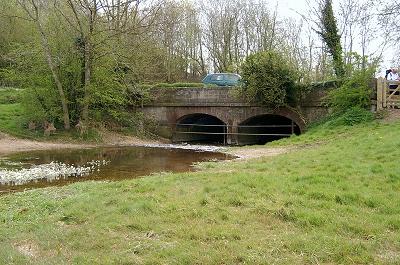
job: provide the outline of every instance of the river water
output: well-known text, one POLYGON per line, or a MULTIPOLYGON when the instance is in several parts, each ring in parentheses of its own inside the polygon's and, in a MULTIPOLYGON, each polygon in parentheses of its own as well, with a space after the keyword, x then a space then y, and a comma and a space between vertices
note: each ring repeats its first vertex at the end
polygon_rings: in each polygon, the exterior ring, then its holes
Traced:
POLYGON ((134 178, 160 172, 181 172, 194 170, 193 163, 206 161, 231 159, 232 157, 225 154, 214 152, 206 152, 198 150, 175 148, 141 147, 103 147, 87 149, 68 149, 24 152, 10 155, 4 157, 0 157, 0 193, 57 185, 65 185, 76 181, 97 180, 106 180, 115 181, 126 179, 134 178))

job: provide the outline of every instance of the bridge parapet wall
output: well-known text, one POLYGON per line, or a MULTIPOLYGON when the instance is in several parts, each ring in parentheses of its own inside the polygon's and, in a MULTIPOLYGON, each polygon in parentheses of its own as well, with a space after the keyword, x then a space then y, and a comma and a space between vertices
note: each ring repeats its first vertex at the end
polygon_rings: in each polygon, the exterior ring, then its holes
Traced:
MULTIPOLYGON (((149 91, 152 99, 146 106, 211 106, 215 105, 222 106, 231 106, 264 107, 260 104, 247 102, 246 99, 240 96, 239 89, 232 87, 194 88, 154 88, 149 91)), ((326 95, 329 89, 324 86, 317 86, 312 88, 309 92, 303 95, 299 102, 299 107, 324 107, 323 103, 323 99, 326 95)))
POLYGON ((150 94, 153 100, 147 105, 154 106, 191 106, 195 105, 198 106, 217 105, 221 106, 222 105, 230 106, 235 105, 241 105, 246 104, 244 99, 239 96, 238 89, 231 87, 226 87, 198 88, 155 88, 151 89, 150 94))
MULTIPOLYGON (((214 88, 155 88, 150 91, 152 101, 146 104, 145 108, 158 107, 193 107, 227 107, 260 108, 266 109, 265 106, 255 103, 250 103, 240 96, 238 88, 228 87, 216 87, 214 88)), ((323 100, 330 88, 325 85, 319 85, 313 87, 309 92, 304 94, 299 101, 298 105, 292 108, 301 113, 307 123, 313 122, 327 115, 329 109, 323 104, 323 100)), ((227 113, 230 109, 226 109, 227 113)))

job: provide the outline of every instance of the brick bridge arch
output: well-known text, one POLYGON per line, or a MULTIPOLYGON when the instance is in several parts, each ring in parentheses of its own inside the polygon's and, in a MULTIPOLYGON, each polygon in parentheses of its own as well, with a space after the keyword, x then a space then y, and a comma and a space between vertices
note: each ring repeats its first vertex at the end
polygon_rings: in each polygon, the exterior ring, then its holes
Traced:
MULTIPOLYGON (((280 117, 292 121, 298 133, 303 133, 306 128, 306 123, 304 118, 300 113, 293 109, 287 107, 275 108, 276 109, 261 107, 238 108, 232 107, 176 107, 167 109, 167 119, 172 131, 172 138, 174 141, 207 140, 199 136, 189 135, 184 136, 179 134, 189 134, 189 127, 184 127, 194 123, 208 125, 207 129, 210 137, 210 142, 234 144, 239 144, 245 141, 238 139, 239 127, 257 117, 272 118, 280 117), (215 137, 223 134, 227 134, 227 139, 215 137), (179 125, 184 123, 184 126, 179 125)), ((194 128, 190 128, 192 132, 205 131, 199 127, 194 128)), ((264 121, 267 125, 269 121, 264 121)))
POLYGON ((168 122, 173 124, 175 123, 179 123, 179 121, 188 116, 195 114, 203 114, 213 116, 217 118, 226 124, 231 125, 240 124, 251 118, 256 116, 269 115, 275 115, 284 117, 289 119, 295 122, 299 127, 302 134, 306 128, 306 121, 304 117, 297 111, 291 108, 286 107, 276 108, 275 109, 259 107, 251 107, 248 109, 239 108, 233 109, 228 109, 225 107, 175 107, 173 112, 169 111, 168 116, 168 122))
POLYGON ((263 107, 256 103, 249 103, 245 99, 240 97, 236 88, 229 87, 199 88, 171 88, 165 89, 159 88, 155 88, 150 91, 152 100, 139 109, 147 117, 152 117, 159 124, 156 133, 167 138, 173 138, 177 123, 192 115, 208 115, 221 121, 219 125, 226 125, 226 135, 229 136, 226 143, 231 144, 239 144, 238 139, 234 134, 238 134, 239 129, 245 125, 260 124, 266 128, 271 124, 262 119, 274 119, 278 121, 276 125, 281 125, 279 118, 286 119, 285 121, 290 123, 292 122, 296 124, 296 129, 298 133, 303 133, 306 129, 307 124, 323 117, 328 113, 327 107, 323 105, 321 100, 326 94, 326 88, 316 89, 302 97, 295 108, 288 107, 274 108, 263 107))

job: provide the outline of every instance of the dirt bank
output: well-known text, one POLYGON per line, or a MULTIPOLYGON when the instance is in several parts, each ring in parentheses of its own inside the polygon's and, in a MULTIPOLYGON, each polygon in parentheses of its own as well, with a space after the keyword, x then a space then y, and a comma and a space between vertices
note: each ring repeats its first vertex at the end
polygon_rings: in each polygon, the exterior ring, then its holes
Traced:
POLYGON ((390 109, 390 108, 386 110, 385 109, 383 113, 384 117, 382 120, 382 122, 386 123, 390 123, 395 122, 399 120, 400 120, 400 109, 390 109))
POLYGON ((90 144, 78 143, 56 142, 46 142, 23 139, 17 138, 0 132, 0 156, 6 154, 25 151, 42 150, 60 149, 77 148, 77 149, 94 147, 104 145, 141 145, 158 143, 157 141, 147 140, 143 140, 136 137, 127 136, 108 133, 104 133, 102 136, 105 144, 90 144))
POLYGON ((91 147, 91 145, 82 144, 60 143, 46 142, 42 142, 24 139, 15 138, 6 134, 0 133, 0 155, 17 152, 35 150, 57 149, 62 148, 80 148, 91 147))
POLYGON ((249 159, 263 157, 267 157, 276 156, 282 154, 287 153, 293 150, 295 148, 283 147, 272 147, 258 146, 250 147, 252 146, 248 147, 237 147, 231 148, 226 151, 226 153, 236 156, 240 159, 249 159))

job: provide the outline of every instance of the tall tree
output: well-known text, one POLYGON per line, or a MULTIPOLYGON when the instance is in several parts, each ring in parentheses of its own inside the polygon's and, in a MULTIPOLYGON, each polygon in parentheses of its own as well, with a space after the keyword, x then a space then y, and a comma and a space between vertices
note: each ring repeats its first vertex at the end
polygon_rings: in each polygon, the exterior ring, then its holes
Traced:
POLYGON ((341 39, 338 30, 335 17, 333 11, 332 4, 332 0, 322 0, 320 3, 320 27, 317 32, 321 37, 326 44, 328 49, 329 54, 333 57, 333 61, 335 73, 337 77, 341 78, 345 76, 345 71, 343 57, 343 50, 341 44, 341 39))

